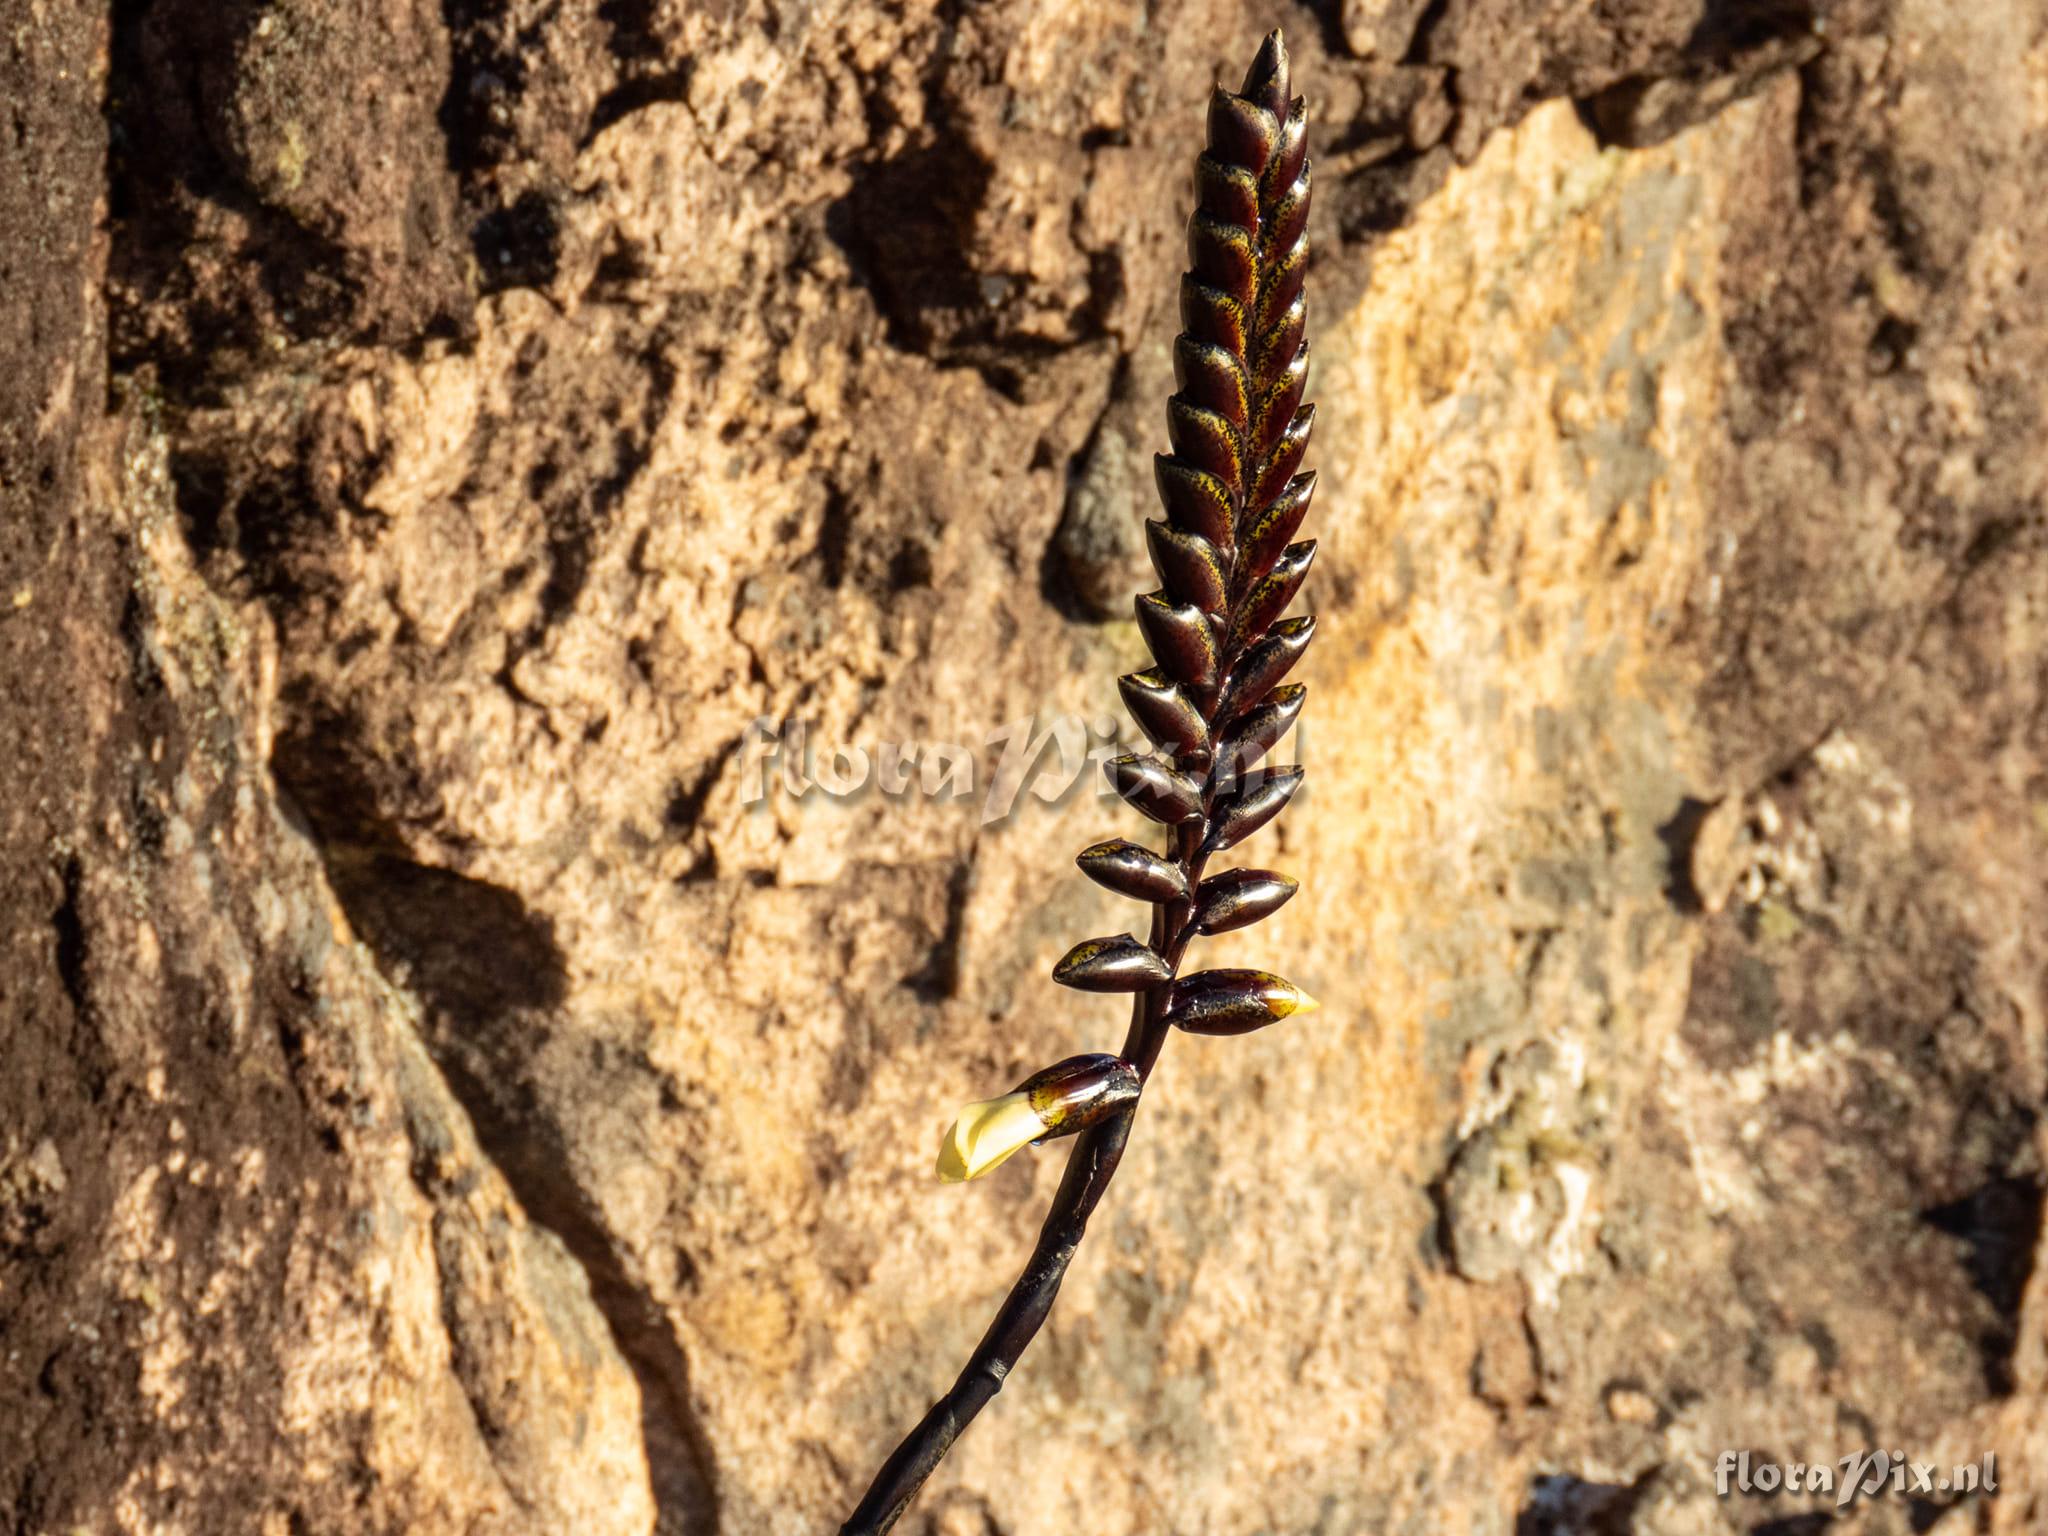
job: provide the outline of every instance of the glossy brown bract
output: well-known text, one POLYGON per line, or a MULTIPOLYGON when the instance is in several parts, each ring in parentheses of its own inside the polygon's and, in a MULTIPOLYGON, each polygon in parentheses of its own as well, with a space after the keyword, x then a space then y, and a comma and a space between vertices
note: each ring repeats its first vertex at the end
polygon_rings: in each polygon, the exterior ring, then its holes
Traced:
POLYGON ((1302 782, 1302 769, 1264 763, 1301 714, 1307 689, 1286 680, 1314 635, 1311 618, 1282 618, 1309 573, 1316 545, 1294 537, 1309 509, 1316 477, 1301 468, 1315 414, 1302 400, 1307 371, 1304 288, 1310 187, 1303 101, 1291 94, 1286 53, 1278 31, 1266 38, 1239 92, 1215 90, 1208 109, 1208 146, 1197 161, 1175 359, 1177 391, 1167 404, 1168 452, 1155 460, 1165 519, 1148 525, 1147 543, 1162 586, 1135 599, 1138 626, 1157 664, 1119 679, 1123 700, 1156 752, 1117 758, 1104 766, 1120 797, 1158 826, 1159 852, 1120 839, 1090 846, 1076 862, 1105 889, 1151 905, 1149 938, 1120 934, 1077 943, 1053 970, 1056 983, 1086 992, 1132 993, 1133 1015, 1119 1056, 1074 1059, 1029 1082, 1035 1119, 991 1101, 968 1107, 954 1132, 965 1153, 948 1177, 970 1178, 1008 1156, 1054 1112, 1053 1079, 1087 1108, 1085 1124, 1031 1259, 965 1370, 885 1464, 841 1536, 888 1531, 962 1429, 1002 1384, 1045 1318, 1088 1220, 1118 1165, 1145 1082, 1169 1033, 1236 1036, 1312 1010, 1316 1003, 1292 983, 1263 970, 1225 969, 1179 975, 1192 939, 1242 929, 1277 911, 1296 890, 1292 879, 1267 869, 1203 875, 1208 860, 1256 833, 1284 808, 1302 782))
MULTIPOLYGON (((1188 225, 1189 268, 1180 287, 1183 331, 1173 346, 1178 390, 1167 405, 1169 453, 1158 457, 1156 477, 1167 516, 1148 527, 1148 543, 1162 587, 1137 599, 1136 616, 1158 666, 1119 679, 1125 703, 1160 755, 1119 759, 1107 767, 1114 786, 1139 811, 1169 828, 1161 861, 1176 866, 1181 879, 1117 887, 1160 907, 1151 943, 1172 973, 1191 935, 1245 926, 1275 911, 1283 898, 1233 902, 1227 921, 1187 900, 1205 859, 1253 834, 1283 807, 1301 782, 1298 769, 1259 775, 1259 763, 1296 722, 1307 690, 1282 681, 1308 645, 1314 623, 1306 617, 1280 621, 1310 569, 1316 545, 1292 541, 1312 501, 1315 475, 1301 469, 1315 412, 1301 400, 1307 371, 1304 292, 1310 186, 1303 101, 1290 93, 1286 55, 1277 33, 1267 39, 1238 93, 1216 90, 1208 110, 1208 144, 1194 171, 1197 206, 1188 225)), ((1086 987, 1087 977, 1064 965, 1056 979, 1086 987)), ((1293 887, 1268 874, 1259 896, 1293 887)))

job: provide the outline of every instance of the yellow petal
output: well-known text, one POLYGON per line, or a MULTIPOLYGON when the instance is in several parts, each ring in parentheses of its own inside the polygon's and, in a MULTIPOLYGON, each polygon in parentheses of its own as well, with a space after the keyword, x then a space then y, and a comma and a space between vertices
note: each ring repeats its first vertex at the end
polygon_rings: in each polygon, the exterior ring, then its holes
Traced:
POLYGON ((1291 1001, 1272 1003, 1272 1010, 1277 1018, 1285 1018, 1317 1011, 1321 1006, 1319 1000, 1296 987, 1291 1001))
POLYGON ((990 1100, 970 1104, 963 1108, 943 1139, 937 1162, 937 1176, 944 1182, 964 1182, 989 1172, 1030 1142, 1045 1134, 1046 1124, 1031 1107, 1028 1093, 1015 1092, 990 1100))

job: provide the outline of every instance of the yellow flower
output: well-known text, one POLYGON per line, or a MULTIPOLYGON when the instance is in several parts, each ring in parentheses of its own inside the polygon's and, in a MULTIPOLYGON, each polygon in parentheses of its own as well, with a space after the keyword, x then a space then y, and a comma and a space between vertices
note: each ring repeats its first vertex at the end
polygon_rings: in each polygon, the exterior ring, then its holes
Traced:
POLYGON ((985 1174, 1046 1133, 1047 1127, 1030 1103, 1030 1094, 1020 1091, 965 1106, 944 1137, 937 1161, 937 1175, 943 1182, 963 1182, 985 1174))
POLYGON ((1099 1124, 1136 1099, 1141 1087, 1135 1067, 1116 1056, 1097 1054, 1071 1057, 1031 1077, 1006 1095, 969 1104, 960 1111, 943 1139, 935 1170, 942 1182, 963 1182, 986 1174, 1030 1143, 1077 1133, 1099 1124))

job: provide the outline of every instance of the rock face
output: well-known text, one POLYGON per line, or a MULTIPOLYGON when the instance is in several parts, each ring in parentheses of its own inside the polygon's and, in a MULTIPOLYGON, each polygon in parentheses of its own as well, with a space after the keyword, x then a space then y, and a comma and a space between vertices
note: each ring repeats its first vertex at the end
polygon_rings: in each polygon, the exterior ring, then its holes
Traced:
POLYGON ((1120 1010, 1050 985, 1065 946, 1131 920, 1069 860, 1134 819, 1090 790, 1138 639, 1119 596, 1140 583, 1186 191, 1207 86, 1282 22, 1315 115, 1316 647, 1305 664, 1307 793, 1254 851, 1305 889, 1223 963, 1275 964, 1325 1000, 1321 1014, 1242 1041, 1176 1041, 1048 1329, 903 1525, 918 1532, 2030 1532, 2048 1525, 2048 1285, 2039 1258, 2048 1059, 2048 307, 2048 7, 2034 0, 1564 5, 1545 0, 1366 0, 1309 7, 370 4, 29 5, 0 60, 16 131, 0 138, 0 327, 0 737, 15 746, 1 817, 0 1101, 0 1505, 22 1532, 806 1533, 831 1528, 981 1334, 1057 1182, 1057 1148, 945 1190, 930 1165, 951 1108, 1121 1035, 1120 1010), (1811 1464, 1879 1447, 1945 1468, 1997 1453, 1996 1496, 1715 1494, 1720 1453, 1811 1464))

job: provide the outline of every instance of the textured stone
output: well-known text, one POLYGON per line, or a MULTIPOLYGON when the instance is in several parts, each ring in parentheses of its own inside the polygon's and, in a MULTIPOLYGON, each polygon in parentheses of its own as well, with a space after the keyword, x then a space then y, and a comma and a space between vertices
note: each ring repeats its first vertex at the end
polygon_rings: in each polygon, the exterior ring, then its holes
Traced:
MULTIPOLYGON (((24 1427, 0 1431, 0 1486, 36 1529, 807 1532, 829 1527, 980 1337, 1058 1180, 1056 1146, 942 1190, 930 1158, 953 1110, 1121 1034, 1119 1006, 1052 987, 1058 956, 1133 916, 1071 867, 1083 845, 1135 829, 1089 765, 1035 794, 999 734, 1106 755, 1159 429, 1187 173, 1206 89, 1263 26, 1232 8, 991 4, 962 12, 616 5, 583 18, 526 4, 315 11, 220 12, 217 56, 177 42, 175 6, 117 15, 109 66, 121 146, 107 249, 92 244, 97 94, 72 103, 72 159, 18 185, 69 199, 63 251, 5 232, 62 317, 0 392, 16 451, 91 470, 28 493, 0 575, 9 675, 68 680, 6 701, 30 771, 5 833, 26 1069, 0 1137, 0 1320, 24 1427), (800 789, 908 741, 929 749, 906 788, 800 789), (934 744, 966 746, 972 788, 945 792, 934 744)), ((2000 1452, 1990 1530, 2039 1526, 2048 1297, 2039 1268, 2048 834, 2042 326, 2042 8, 2028 0, 1786 6, 1456 0, 1284 16, 1317 127, 1315 646, 1303 664, 1305 794, 1244 852, 1303 881, 1270 923, 1212 941, 1218 964, 1276 967, 1324 1007, 1243 1040, 1175 1039, 1048 1329, 927 1489, 906 1531, 1719 1531, 1799 1518, 1812 1502, 1712 1494, 1722 1449, 1811 1462, 1883 1445, 1947 1463, 2000 1452)), ((1903 1530, 1896 1499, 1838 1528, 1903 1530)))

